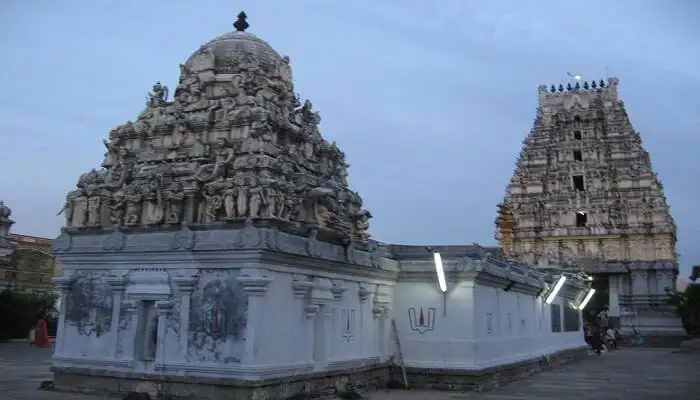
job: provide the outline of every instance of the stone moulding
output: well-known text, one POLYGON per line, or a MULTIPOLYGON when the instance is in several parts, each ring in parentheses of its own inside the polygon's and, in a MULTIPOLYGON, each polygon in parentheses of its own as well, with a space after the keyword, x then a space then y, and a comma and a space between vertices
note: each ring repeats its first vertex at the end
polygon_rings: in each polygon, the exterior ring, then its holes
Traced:
POLYGON ((107 367, 126 368, 132 368, 133 364, 133 360, 107 359, 92 358, 88 359, 83 359, 61 356, 55 356, 52 358, 53 362, 52 372, 54 369, 73 368, 77 367, 90 368, 96 368, 98 369, 107 367))
MULTIPOLYGON (((79 387, 93 387, 105 392, 126 391, 137 382, 149 382, 155 384, 167 383, 173 395, 188 398, 201 391, 203 398, 287 398, 302 393, 310 395, 322 395, 328 387, 343 387, 347 384, 370 384, 369 389, 380 389, 392 382, 402 382, 401 369, 394 365, 380 362, 373 357, 368 357, 334 363, 330 362, 331 370, 324 372, 313 372, 313 365, 309 363, 269 366, 248 367, 242 380, 237 373, 231 373, 236 367, 222 370, 220 364, 210 371, 206 367, 183 364, 165 364, 164 369, 188 370, 187 376, 167 376, 156 374, 95 370, 88 367, 53 367, 55 387, 59 390, 72 391, 79 387), (199 375, 214 374, 207 377, 199 375)), ((493 389, 517 379, 559 366, 586 357, 587 349, 582 347, 554 352, 543 356, 538 356, 505 365, 484 368, 476 370, 410 367, 406 368, 410 386, 416 388, 462 391, 481 391, 493 389)))
POLYGON ((342 263, 348 263, 347 251, 352 252, 352 264, 369 267, 380 268, 375 259, 376 246, 372 251, 366 251, 355 248, 349 248, 317 240, 314 236, 306 237, 280 231, 276 229, 247 226, 239 229, 193 230, 187 227, 178 230, 166 231, 138 232, 105 231, 88 234, 71 233, 66 230, 54 241, 53 249, 56 254, 70 256, 104 253, 106 250, 112 253, 131 253, 185 251, 192 253, 228 250, 270 250, 342 263))
MULTIPOLYGON (((548 286, 544 280, 545 274, 526 266, 516 266, 509 263, 496 262, 492 259, 485 259, 475 256, 473 257, 464 257, 452 260, 443 258, 443 264, 446 280, 450 283, 468 281, 472 281, 483 285, 502 288, 511 285, 511 290, 529 294, 537 294, 548 286)), ((400 262, 399 281, 418 281, 423 282, 436 280, 434 265, 432 261, 420 261, 416 262, 400 262)))

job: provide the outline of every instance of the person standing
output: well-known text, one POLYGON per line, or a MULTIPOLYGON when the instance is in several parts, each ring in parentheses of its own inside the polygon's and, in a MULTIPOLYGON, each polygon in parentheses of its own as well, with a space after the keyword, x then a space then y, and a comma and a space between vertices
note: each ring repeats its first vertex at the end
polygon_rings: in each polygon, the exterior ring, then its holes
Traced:
POLYGON ((601 329, 597 328, 594 328, 591 337, 591 345, 593 349, 597 355, 601 355, 601 354, 603 347, 603 339, 601 329))
POLYGON ((617 338, 615 332, 612 328, 613 327, 608 327, 608 328, 605 333, 606 338, 606 342, 610 344, 610 350, 617 350, 617 338))

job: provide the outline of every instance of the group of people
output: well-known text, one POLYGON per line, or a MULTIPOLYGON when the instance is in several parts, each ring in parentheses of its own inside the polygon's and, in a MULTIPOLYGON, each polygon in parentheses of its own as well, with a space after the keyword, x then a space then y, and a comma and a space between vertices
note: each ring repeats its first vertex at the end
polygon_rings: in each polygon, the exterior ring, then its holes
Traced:
POLYGON ((595 353, 600 355, 604 348, 609 351, 618 349, 618 341, 622 338, 619 330, 608 327, 606 328, 591 324, 585 327, 585 339, 595 353))

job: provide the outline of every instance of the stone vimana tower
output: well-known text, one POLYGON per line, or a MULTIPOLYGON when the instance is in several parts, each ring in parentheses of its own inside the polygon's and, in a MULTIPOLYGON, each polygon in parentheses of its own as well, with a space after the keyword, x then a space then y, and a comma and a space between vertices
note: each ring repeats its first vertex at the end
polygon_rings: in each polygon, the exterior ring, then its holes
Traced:
POLYGON ((673 290, 678 269, 675 250, 676 228, 663 192, 663 186, 652 169, 649 153, 643 148, 640 135, 633 128, 623 102, 618 97, 618 78, 584 83, 577 76, 567 85, 540 86, 538 108, 533 128, 525 140, 503 202, 499 205, 496 236, 507 256, 544 267, 553 264, 595 276, 600 296, 608 295, 610 323, 617 324, 622 313, 622 324, 656 332, 678 332, 678 322, 667 308, 663 299, 667 289, 673 290))
POLYGON ((307 234, 312 231, 319 238, 330 242, 367 248, 369 211, 363 210, 361 197, 347 186, 344 153, 334 144, 323 139, 318 129, 320 118, 308 100, 301 104, 294 91, 288 57, 282 57, 265 42, 246 32, 247 22, 242 17, 236 24, 237 31, 217 38, 203 46, 182 65, 179 83, 173 92, 159 82, 153 86, 145 108, 134 122, 130 121, 112 130, 105 144, 107 150, 101 169, 88 172, 80 177, 76 189, 69 194, 63 211, 68 229, 87 231, 116 227, 120 230, 167 229, 198 226, 255 224, 278 227, 287 231, 307 234))

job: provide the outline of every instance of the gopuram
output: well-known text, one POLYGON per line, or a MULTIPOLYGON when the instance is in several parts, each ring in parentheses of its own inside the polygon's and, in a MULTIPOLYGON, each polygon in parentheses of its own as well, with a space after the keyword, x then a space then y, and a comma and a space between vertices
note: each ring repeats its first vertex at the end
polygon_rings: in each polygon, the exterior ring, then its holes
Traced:
POLYGON ((496 235, 506 255, 543 268, 555 264, 571 271, 582 271, 593 278, 597 293, 608 306, 608 320, 611 325, 629 329, 635 327, 648 335, 684 335, 679 320, 665 301, 668 291, 674 291, 678 268, 676 249, 676 227, 664 195, 663 186, 652 169, 649 153, 643 148, 640 134, 633 129, 623 102, 618 98, 618 78, 587 82, 576 77, 565 85, 539 86, 539 103, 534 125, 525 140, 503 202, 499 205, 496 235))
POLYGON ((204 44, 181 67, 179 84, 170 97, 168 87, 156 82, 144 109, 135 120, 110 131, 103 167, 84 174, 67 197, 63 210, 66 226, 54 242, 54 252, 65 274, 54 280, 63 291, 53 365, 55 389, 117 394, 131 391, 196 399, 280 399, 313 394, 327 397, 354 386, 379 387, 406 377, 410 387, 484 388, 499 384, 508 377, 552 366, 585 354, 581 315, 590 286, 579 275, 560 272, 547 274, 525 264, 507 260, 482 246, 396 246, 373 241, 368 233, 370 214, 363 206, 362 198, 348 186, 346 157, 336 145, 324 140, 318 129, 320 118, 309 101, 300 101, 294 91, 289 57, 282 57, 264 41, 249 33, 245 13, 240 14, 234 30, 204 44), (395 365, 406 367, 404 376, 395 365))

